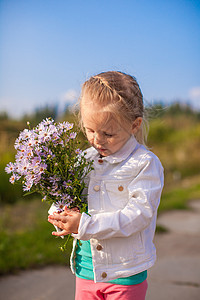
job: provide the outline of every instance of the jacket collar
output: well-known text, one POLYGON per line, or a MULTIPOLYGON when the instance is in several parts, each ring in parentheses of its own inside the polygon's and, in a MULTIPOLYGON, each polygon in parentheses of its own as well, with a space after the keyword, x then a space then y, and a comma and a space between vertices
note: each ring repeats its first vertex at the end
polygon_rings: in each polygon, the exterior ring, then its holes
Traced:
MULTIPOLYGON (((138 143, 133 135, 131 135, 131 136, 124 146, 118 151, 115 153, 109 156, 103 157, 102 159, 110 163, 111 164, 122 162, 124 160, 131 154, 138 144, 138 143)), ((86 158, 99 159, 99 154, 97 150, 93 147, 92 147, 85 151, 87 152, 86 158)))

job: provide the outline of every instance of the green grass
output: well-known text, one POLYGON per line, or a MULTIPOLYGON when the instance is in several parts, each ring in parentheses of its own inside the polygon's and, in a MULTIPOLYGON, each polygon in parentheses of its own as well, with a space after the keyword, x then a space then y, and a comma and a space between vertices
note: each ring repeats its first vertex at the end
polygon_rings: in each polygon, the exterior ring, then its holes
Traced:
POLYGON ((191 200, 196 200, 194 199, 200 200, 200 176, 196 176, 195 178, 182 181, 174 186, 170 188, 165 188, 162 195, 160 205, 157 213, 161 213, 168 210, 183 209, 187 209, 188 207, 188 202, 191 200))
POLYGON ((156 228, 156 234, 161 234, 169 232, 167 231, 169 230, 165 227, 161 225, 157 225, 156 228))
POLYGON ((51 235, 51 232, 55 229, 47 220, 47 212, 48 208, 45 204, 40 202, 40 200, 33 200, 29 202, 21 201, 15 204, 1 207, 0 220, 0 274, 3 274, 16 272, 20 269, 26 269, 28 268, 39 267, 50 264, 58 264, 69 265, 69 258, 71 250, 71 240, 68 245, 67 251, 63 253, 59 248, 65 242, 60 238, 56 238, 51 235))

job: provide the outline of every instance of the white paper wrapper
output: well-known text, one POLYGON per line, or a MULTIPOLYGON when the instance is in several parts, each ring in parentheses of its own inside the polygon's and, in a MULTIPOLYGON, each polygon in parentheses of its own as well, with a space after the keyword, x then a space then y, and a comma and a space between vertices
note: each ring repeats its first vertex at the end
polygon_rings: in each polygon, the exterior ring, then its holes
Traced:
MULTIPOLYGON (((48 214, 51 215, 55 212, 58 212, 59 210, 54 203, 53 203, 48 211, 48 214)), ((61 232, 63 230, 61 229, 55 225, 53 225, 55 228, 57 232, 61 232)), ((59 236, 63 239, 64 239, 64 236, 59 236)))

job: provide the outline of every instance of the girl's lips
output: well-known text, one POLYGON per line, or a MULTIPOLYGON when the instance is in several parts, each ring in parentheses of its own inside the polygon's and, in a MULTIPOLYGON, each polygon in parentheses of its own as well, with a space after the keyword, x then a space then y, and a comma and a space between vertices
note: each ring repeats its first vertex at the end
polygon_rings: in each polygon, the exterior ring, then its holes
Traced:
POLYGON ((97 148, 96 147, 97 151, 103 151, 103 152, 107 150, 108 149, 101 148, 97 148))

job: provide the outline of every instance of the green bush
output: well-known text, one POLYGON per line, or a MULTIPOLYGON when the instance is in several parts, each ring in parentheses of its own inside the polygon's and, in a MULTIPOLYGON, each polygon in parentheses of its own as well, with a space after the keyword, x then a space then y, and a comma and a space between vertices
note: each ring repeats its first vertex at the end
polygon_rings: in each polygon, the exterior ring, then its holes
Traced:
MULTIPOLYGON (((12 153, 8 152, 3 155, 1 160, 0 163, 0 204, 7 203, 14 203, 20 199, 24 197, 24 195, 21 184, 19 183, 12 184, 9 182, 10 174, 8 174, 5 172, 5 168, 8 162, 9 163, 11 160, 13 163, 14 159, 14 155, 12 153)), ((26 196, 27 199, 31 199, 33 196, 34 195, 30 195, 26 196)))
POLYGON ((0 162, 0 203, 13 203, 17 201, 17 199, 21 198, 22 196, 22 189, 21 185, 16 184, 14 185, 9 182, 10 174, 8 174, 5 172, 5 168, 7 164, 9 161, 13 161, 13 156, 11 153, 7 153, 3 155, 3 157, 0 162))
POLYGON ((63 252, 58 248, 63 245, 64 241, 60 238, 53 237, 51 233, 54 229, 53 225, 48 222, 47 219, 49 205, 46 203, 42 203, 40 199, 33 199, 28 201, 21 200, 14 204, 8 204, 1 206, 0 213, 0 274, 12 273, 22 269, 24 269, 42 266, 50 264, 56 264, 69 265, 69 260, 72 244, 72 239, 67 246, 67 251, 63 252))
POLYGON ((170 137, 174 132, 175 131, 173 127, 167 126, 163 120, 157 119, 153 121, 151 121, 150 125, 149 134, 149 138, 148 138, 152 144, 165 143, 167 142, 170 137))

